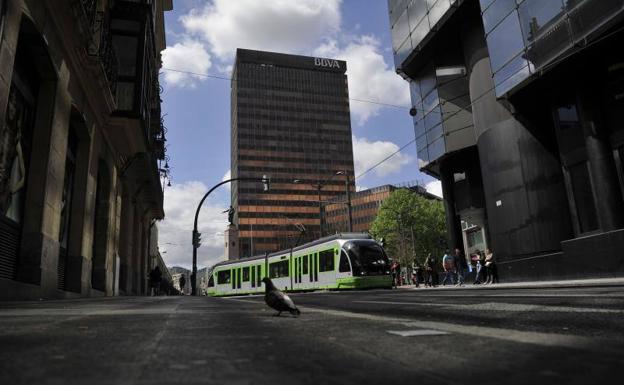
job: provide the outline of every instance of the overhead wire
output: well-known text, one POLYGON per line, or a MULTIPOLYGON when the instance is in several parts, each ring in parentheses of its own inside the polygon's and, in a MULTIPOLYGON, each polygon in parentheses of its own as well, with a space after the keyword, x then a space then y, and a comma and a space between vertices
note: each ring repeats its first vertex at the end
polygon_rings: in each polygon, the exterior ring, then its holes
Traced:
MULTIPOLYGON (((577 50, 574 50, 566 55, 559 58, 543 66, 537 73, 540 74, 573 55, 599 42, 624 30, 623 26, 591 42, 584 45, 577 50)), ((358 175, 354 177, 354 181, 358 179, 372 171, 390 159, 410 145, 415 142, 417 138, 414 138, 403 145, 397 150, 358 175)), ((393 107, 401 109, 413 109, 423 112, 428 112, 423 109, 419 109, 412 107, 408 107, 362 99, 353 98, 349 98, 349 100, 385 106, 393 107)), ((198 73, 187 71, 179 70, 163 67, 163 70, 182 73, 199 76, 224 80, 234 80, 236 79, 221 76, 198 73)), ((494 85, 472 100, 466 107, 471 107, 477 102, 497 87, 494 85)), ((465 109, 461 108, 450 114, 445 118, 441 120, 441 124, 447 121, 465 109)), ((423 114, 423 117, 415 121, 414 124, 422 122, 427 114, 423 114)), ((473 126, 469 125, 455 130, 450 133, 459 131, 473 126)))

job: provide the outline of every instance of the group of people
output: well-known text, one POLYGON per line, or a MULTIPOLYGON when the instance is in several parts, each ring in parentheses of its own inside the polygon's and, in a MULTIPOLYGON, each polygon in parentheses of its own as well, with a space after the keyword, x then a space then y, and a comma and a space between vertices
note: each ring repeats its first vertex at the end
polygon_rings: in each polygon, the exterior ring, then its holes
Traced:
MULTIPOLYGON (((494 254, 489 248, 482 252, 477 250, 472 254, 469 261, 465 258, 460 249, 455 249, 452 254, 448 249, 443 256, 441 263, 443 278, 441 284, 444 286, 448 284, 459 286, 464 285, 467 273, 475 270, 475 278, 473 284, 491 284, 498 283, 498 278, 497 269, 494 258, 494 254)), ((440 275, 436 258, 429 253, 423 265, 415 261, 411 269, 406 269, 402 271, 399 261, 394 261, 391 266, 394 287, 404 284, 413 284, 418 288, 422 282, 426 287, 435 287, 440 284, 439 279, 440 275)))

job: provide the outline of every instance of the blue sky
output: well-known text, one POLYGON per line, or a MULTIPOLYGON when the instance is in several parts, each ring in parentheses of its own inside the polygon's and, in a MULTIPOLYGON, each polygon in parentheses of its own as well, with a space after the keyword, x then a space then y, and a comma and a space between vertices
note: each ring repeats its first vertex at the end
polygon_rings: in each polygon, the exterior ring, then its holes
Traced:
MULTIPOLYGON (((356 177, 413 139, 413 130, 408 110, 410 106, 408 84, 394 73, 386 0, 175 0, 173 12, 166 13, 167 48, 163 53, 163 69, 161 73, 163 108, 167 130, 169 164, 172 169, 171 187, 165 187, 165 220, 159 224, 160 249, 167 264, 190 267, 190 242, 195 208, 205 192, 224 178, 230 171, 230 82, 226 80, 189 74, 194 73, 229 78, 236 47, 347 60, 350 98, 397 105, 405 108, 386 107, 378 104, 351 101, 352 124, 356 177)), ((198 253, 198 265, 204 266, 223 260, 223 236, 228 216, 222 213, 230 204, 230 190, 224 186, 208 198, 201 211, 199 223, 203 244, 198 253)), ((417 170, 415 143, 375 169, 355 181, 359 189, 417 180, 429 185, 431 190, 440 194, 440 185, 417 170)))

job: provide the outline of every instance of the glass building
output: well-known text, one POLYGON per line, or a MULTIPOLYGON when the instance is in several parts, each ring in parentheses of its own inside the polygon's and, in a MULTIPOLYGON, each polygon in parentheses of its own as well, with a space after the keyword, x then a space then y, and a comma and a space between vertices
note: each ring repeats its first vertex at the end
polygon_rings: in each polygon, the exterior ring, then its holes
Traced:
POLYGON ((624 54, 621 48, 624 38, 624 0, 388 0, 388 6, 396 71, 410 83, 413 121, 420 169, 442 181, 451 247, 463 245, 466 251, 467 229, 485 229, 483 244, 494 250, 508 279, 539 279, 557 276, 604 275, 624 271, 619 251, 624 245, 624 54))
POLYGON ((232 204, 235 209, 234 223, 238 229, 240 258, 292 247, 296 241, 308 241, 321 236, 321 203, 345 192, 345 176, 349 178, 347 186, 351 191, 355 191, 353 179, 353 160, 346 62, 338 60, 238 49, 233 73, 231 105, 231 169, 233 178, 261 178, 264 174, 271 177, 271 191, 265 192, 261 183, 254 181, 240 181, 232 184, 232 204), (299 225, 305 225, 306 233, 299 238, 299 225))

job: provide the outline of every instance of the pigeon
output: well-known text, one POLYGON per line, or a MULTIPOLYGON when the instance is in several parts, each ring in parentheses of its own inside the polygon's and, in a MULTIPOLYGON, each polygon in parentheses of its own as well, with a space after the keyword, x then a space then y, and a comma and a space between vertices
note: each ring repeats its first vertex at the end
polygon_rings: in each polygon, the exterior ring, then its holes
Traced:
POLYGON ((301 313, 289 296, 285 294, 281 291, 275 287, 271 280, 267 276, 261 280, 265 283, 265 301, 268 306, 278 311, 278 313, 274 316, 279 316, 283 311, 287 311, 294 315, 300 315, 301 313))

